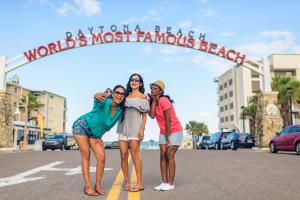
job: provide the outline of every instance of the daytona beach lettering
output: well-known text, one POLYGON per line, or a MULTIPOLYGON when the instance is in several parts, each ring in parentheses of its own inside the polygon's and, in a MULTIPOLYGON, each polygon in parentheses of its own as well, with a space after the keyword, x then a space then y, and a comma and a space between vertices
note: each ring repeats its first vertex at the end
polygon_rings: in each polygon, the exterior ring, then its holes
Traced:
POLYGON ((160 32, 128 31, 125 32, 121 31, 113 31, 109 32, 93 33, 84 35, 84 34, 74 37, 67 37, 65 40, 53 42, 46 45, 43 45, 23 53, 29 63, 43 57, 60 52, 74 48, 87 46, 99 44, 116 43, 123 42, 133 42, 156 43, 179 46, 183 47, 193 49, 215 55, 229 60, 235 62, 239 64, 243 64, 245 60, 246 55, 232 49, 228 49, 223 46, 220 46, 214 43, 203 40, 196 39, 193 37, 188 36, 184 36, 181 34, 174 34, 170 33, 160 32))

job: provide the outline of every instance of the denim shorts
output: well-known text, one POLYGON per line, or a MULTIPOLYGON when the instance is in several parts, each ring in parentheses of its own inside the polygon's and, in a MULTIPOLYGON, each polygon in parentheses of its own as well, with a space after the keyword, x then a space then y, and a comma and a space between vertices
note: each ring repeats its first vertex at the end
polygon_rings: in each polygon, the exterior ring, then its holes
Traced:
POLYGON ((72 134, 75 135, 86 136, 90 138, 96 138, 93 135, 91 129, 87 127, 87 123, 85 119, 79 119, 74 122, 73 127, 72 134))
MULTIPOLYGON (((181 146, 182 144, 183 137, 183 133, 182 131, 180 132, 171 133, 169 136, 169 140, 170 144, 169 142, 168 146, 176 145, 174 146, 181 146)), ((159 140, 159 144, 167 144, 166 138, 165 134, 160 133, 159 140)))

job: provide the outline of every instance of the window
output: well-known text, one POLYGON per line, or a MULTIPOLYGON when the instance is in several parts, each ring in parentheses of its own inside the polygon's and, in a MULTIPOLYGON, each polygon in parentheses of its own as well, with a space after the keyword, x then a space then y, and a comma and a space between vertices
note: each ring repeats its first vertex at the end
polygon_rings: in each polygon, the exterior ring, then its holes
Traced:
POLYGON ((223 106, 220 107, 220 112, 223 112, 224 110, 223 106))
POLYGON ((225 111, 228 110, 228 105, 225 105, 225 111))
POLYGON ((54 96, 52 95, 49 96, 51 97, 49 98, 54 99, 54 96))
POLYGON ((20 145, 20 142, 24 140, 24 130, 18 130, 17 133, 17 145, 20 145))
POLYGON ((227 86, 227 82, 224 83, 224 88, 228 87, 227 86))
POLYGON ((14 92, 17 93, 18 89, 17 91, 17 87, 14 87, 14 92))
POLYGON ((219 88, 220 91, 222 91, 223 87, 223 85, 220 85, 219 88))
POLYGON ((233 91, 230 91, 229 96, 232 97, 233 95, 233 91))
POLYGON ((226 95, 225 93, 224 98, 227 99, 227 94, 226 95))
POLYGON ((233 109, 233 103, 230 103, 230 109, 233 109))
POLYGON ((234 121, 234 115, 231 115, 230 117, 230 121, 234 121))
POLYGON ((228 117, 226 116, 225 118, 225 122, 228 122, 228 117))
POLYGON ((220 101, 223 101, 223 96, 220 96, 220 101))
POLYGON ((35 144, 36 136, 35 131, 29 130, 28 139, 28 144, 35 144))
POLYGON ((232 85, 233 82, 231 78, 229 81, 229 85, 232 85))
POLYGON ((17 107, 17 102, 14 102, 13 106, 14 104, 14 107, 17 107))
POLYGON ((222 124, 224 122, 224 118, 222 116, 221 121, 222 124))

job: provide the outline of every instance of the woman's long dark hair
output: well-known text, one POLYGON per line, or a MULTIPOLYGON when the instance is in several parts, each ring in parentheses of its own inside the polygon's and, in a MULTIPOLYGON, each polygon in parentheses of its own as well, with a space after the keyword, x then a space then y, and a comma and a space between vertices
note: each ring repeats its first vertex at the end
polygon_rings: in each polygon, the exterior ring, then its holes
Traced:
MULTIPOLYGON (((123 100, 119 105, 121 107, 122 111, 122 116, 125 110, 125 97, 123 100)), ((126 91, 125 87, 121 85, 117 85, 113 88, 113 92, 114 92, 119 88, 125 89, 123 90, 126 91)))
POLYGON ((139 88, 139 91, 144 94, 145 91, 143 79, 144 78, 140 77, 142 76, 136 73, 135 73, 133 74, 129 77, 129 79, 127 85, 127 87, 125 93, 125 99, 132 91, 132 89, 130 85, 130 82, 133 76, 138 76, 140 81, 139 83, 141 84, 139 88))
MULTIPOLYGON (((159 97, 159 98, 164 97, 166 97, 171 103, 172 105, 174 102, 173 98, 172 100, 171 97, 168 95, 164 95, 164 92, 162 92, 159 97)), ((152 105, 153 99, 150 99, 150 107, 152 105)))

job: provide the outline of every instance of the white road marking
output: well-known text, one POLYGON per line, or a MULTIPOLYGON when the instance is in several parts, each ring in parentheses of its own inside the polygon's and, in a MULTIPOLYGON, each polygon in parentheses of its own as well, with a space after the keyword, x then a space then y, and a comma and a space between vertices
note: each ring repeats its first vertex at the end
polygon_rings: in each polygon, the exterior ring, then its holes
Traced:
MULTIPOLYGON (((65 175, 71 175, 80 174, 82 173, 81 168, 81 166, 80 166, 73 168, 56 168, 54 167, 61 164, 65 162, 63 161, 57 161, 49 164, 38 167, 28 171, 17 174, 13 176, 4 178, 0 178, 0 187, 4 187, 6 186, 18 184, 27 182, 34 181, 46 178, 45 176, 37 177, 27 177, 29 176, 37 173, 41 171, 64 171, 66 172, 65 175)), ((96 167, 90 167, 90 172, 94 172, 96 171, 96 167)), ((106 168, 103 170, 108 171, 113 170, 113 168, 106 168)))

